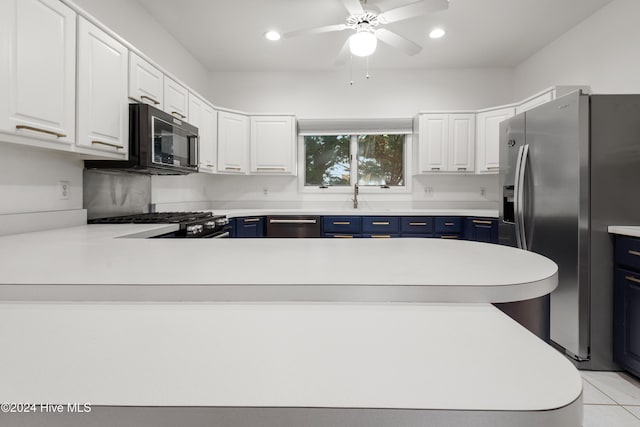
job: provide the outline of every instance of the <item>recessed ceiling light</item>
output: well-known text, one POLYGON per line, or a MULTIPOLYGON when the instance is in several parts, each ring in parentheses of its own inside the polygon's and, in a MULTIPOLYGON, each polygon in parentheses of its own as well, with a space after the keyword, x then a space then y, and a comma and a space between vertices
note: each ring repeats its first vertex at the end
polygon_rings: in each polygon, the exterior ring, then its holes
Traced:
POLYGON ((271 41, 275 41, 280 40, 281 36, 279 32, 275 31, 269 31, 265 33, 265 38, 266 38, 271 41))
POLYGON ((429 37, 433 39, 438 39, 444 36, 446 31, 440 28, 436 28, 430 32, 429 37))

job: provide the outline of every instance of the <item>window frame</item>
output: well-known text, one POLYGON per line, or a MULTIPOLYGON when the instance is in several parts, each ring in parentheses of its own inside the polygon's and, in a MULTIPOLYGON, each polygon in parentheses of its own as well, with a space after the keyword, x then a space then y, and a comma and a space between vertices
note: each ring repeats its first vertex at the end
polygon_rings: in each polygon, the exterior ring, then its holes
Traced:
MULTIPOLYGON (((373 131, 361 132, 353 132, 345 131, 338 134, 343 135, 350 135, 350 153, 351 157, 350 178, 350 184, 347 186, 330 186, 327 188, 321 188, 318 186, 309 186, 305 185, 306 177, 306 157, 305 136, 311 135, 298 135, 298 169, 300 172, 298 182, 299 192, 313 194, 352 194, 354 190, 354 186, 357 182, 358 163, 357 159, 358 153, 358 136, 367 135, 404 134, 404 150, 403 157, 405 178, 404 176, 404 186, 391 186, 388 188, 382 188, 379 186, 359 186, 359 194, 403 194, 412 193, 411 183, 412 183, 412 160, 413 139, 411 133, 373 131)), ((318 136, 325 135, 334 135, 334 132, 317 133, 318 136)))

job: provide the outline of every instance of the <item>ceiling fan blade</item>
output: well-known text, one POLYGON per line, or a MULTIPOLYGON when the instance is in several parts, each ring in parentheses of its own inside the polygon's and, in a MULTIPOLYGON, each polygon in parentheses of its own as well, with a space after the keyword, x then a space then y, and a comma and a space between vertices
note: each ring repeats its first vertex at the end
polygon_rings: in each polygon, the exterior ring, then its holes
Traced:
POLYGON ((350 53, 349 41, 348 37, 344 44, 337 56, 335 61, 334 62, 334 66, 340 66, 344 65, 348 61, 350 53))
POLYGON ((303 35, 309 35, 325 33, 330 32, 341 31, 347 29, 347 26, 344 24, 338 24, 334 25, 331 25, 313 28, 307 29, 297 30, 285 33, 281 36, 284 38, 289 38, 298 36, 303 35))
POLYGON ((423 0, 386 11, 381 14, 382 18, 385 23, 391 23, 412 18, 415 17, 448 9, 449 4, 449 0, 423 0))
POLYGON ((342 0, 343 5, 344 5, 348 12, 352 15, 356 15, 364 13, 364 10, 361 3, 360 4, 360 0, 342 0))
POLYGON ((419 53, 422 49, 422 47, 415 43, 393 32, 383 28, 376 31, 376 35, 380 41, 381 41, 392 47, 396 48, 404 52, 409 55, 415 55, 419 53))

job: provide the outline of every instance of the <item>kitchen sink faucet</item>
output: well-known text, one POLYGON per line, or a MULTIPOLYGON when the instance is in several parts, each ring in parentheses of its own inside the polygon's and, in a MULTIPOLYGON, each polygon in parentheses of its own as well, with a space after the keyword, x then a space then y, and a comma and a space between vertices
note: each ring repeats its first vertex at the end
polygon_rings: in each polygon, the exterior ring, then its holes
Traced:
POLYGON ((354 186, 354 196, 352 200, 353 200, 353 208, 356 209, 358 208, 358 201, 359 187, 357 183, 354 186))

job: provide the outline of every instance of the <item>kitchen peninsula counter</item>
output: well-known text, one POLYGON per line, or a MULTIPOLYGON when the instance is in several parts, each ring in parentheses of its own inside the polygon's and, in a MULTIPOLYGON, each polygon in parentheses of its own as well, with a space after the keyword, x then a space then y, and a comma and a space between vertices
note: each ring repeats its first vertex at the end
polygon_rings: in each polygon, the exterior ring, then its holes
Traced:
POLYGON ((143 237, 172 230, 173 225, 90 225, 0 237, 0 300, 63 301, 352 301, 379 302, 459 302, 494 303, 527 300, 548 294, 555 288, 557 281, 557 265, 537 254, 497 245, 474 242, 433 239, 176 239, 147 239, 143 237))

